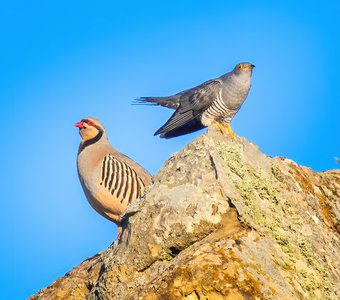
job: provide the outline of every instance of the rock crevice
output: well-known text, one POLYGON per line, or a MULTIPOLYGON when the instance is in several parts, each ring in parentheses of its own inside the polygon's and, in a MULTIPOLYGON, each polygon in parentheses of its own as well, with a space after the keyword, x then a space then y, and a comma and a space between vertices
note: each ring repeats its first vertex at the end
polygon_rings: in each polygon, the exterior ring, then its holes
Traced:
POLYGON ((340 170, 317 173, 308 168, 299 166, 289 159, 269 157, 261 153, 256 145, 238 137, 233 141, 213 129, 188 145, 165 162, 164 166, 154 177, 154 183, 144 198, 133 203, 125 213, 124 229, 121 241, 84 262, 46 288, 33 295, 30 299, 227 299, 340 299, 339 230, 340 170))

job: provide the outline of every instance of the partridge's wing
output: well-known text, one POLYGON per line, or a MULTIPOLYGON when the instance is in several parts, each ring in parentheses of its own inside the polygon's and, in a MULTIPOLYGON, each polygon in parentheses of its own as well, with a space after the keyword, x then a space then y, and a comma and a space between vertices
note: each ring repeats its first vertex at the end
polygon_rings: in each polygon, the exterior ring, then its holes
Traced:
POLYGON ((102 163, 101 174, 101 179, 100 184, 119 200, 121 202, 126 201, 130 203, 140 197, 141 197, 144 191, 145 185, 141 178, 137 175, 136 171, 123 161, 117 159, 112 155, 110 154, 105 156, 102 163))

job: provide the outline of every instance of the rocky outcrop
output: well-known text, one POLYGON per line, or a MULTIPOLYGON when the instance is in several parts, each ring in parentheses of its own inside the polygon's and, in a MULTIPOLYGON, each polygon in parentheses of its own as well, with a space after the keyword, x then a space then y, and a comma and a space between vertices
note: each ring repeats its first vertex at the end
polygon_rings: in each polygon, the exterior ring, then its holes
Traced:
POLYGON ((233 141, 213 129, 197 139, 167 161, 159 173, 154 176, 154 183, 145 198, 132 204, 125 213, 124 230, 120 242, 84 262, 48 287, 33 295, 30 299, 209 299, 340 299, 340 249, 339 245, 340 217, 340 170, 317 173, 286 158, 271 158, 261 153, 256 145, 238 137, 233 141))

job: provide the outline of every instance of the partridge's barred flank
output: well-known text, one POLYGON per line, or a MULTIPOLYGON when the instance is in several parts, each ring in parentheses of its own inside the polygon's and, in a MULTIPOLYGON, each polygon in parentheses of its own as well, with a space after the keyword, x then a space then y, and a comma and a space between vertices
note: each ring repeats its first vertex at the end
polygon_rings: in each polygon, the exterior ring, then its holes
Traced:
POLYGON ((145 187, 151 185, 151 177, 148 172, 135 162, 128 157, 114 149, 109 142, 103 126, 96 118, 88 117, 75 124, 79 129, 82 140, 79 147, 77 161, 78 173, 82 187, 87 198, 92 207, 101 215, 117 224, 119 229, 119 233, 117 238, 119 238, 121 233, 121 215, 129 204, 144 195, 145 187))
POLYGON ((132 169, 125 163, 119 161, 111 155, 106 155, 102 163, 101 180, 100 185, 102 185, 113 195, 122 203, 125 200, 127 200, 129 204, 135 199, 139 198, 143 194, 145 186, 142 180, 137 176, 136 172, 132 169))
POLYGON ((170 108, 175 109, 175 112, 165 124, 154 133, 159 136, 163 138, 170 138, 190 133, 199 130, 212 124, 216 124, 223 133, 226 127, 232 138, 234 134, 229 124, 242 105, 246 98, 250 89, 252 71, 255 66, 250 63, 238 63, 231 72, 225 74, 218 78, 206 82, 198 86, 168 97, 143 97, 136 100, 136 104, 145 104, 158 105, 170 108))

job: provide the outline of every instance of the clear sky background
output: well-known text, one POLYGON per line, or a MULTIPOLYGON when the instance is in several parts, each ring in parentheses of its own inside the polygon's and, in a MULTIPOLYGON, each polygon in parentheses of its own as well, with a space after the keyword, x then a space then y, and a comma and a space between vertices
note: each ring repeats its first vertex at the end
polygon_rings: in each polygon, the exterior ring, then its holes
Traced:
POLYGON ((114 147, 136 160, 153 174, 159 170, 166 159, 205 131, 170 140, 153 137, 153 133, 168 119, 172 112, 164 108, 131 106, 131 101, 138 96, 163 96, 173 94, 230 71, 237 62, 248 61, 256 65, 253 75, 253 85, 245 104, 232 122, 233 129, 238 134, 259 145, 261 151, 272 156, 284 156, 317 171, 338 168, 333 156, 340 156, 340 90, 340 1, 140 1, 3 1, 0 10, 0 52, 1 172, 1 246, 0 250, 1 264, 1 299, 24 299, 49 284, 84 260, 109 246, 117 234, 116 226, 95 213, 87 202, 80 185, 76 169, 76 156, 80 138, 73 124, 88 114, 99 118, 106 127, 110 140, 114 147))

